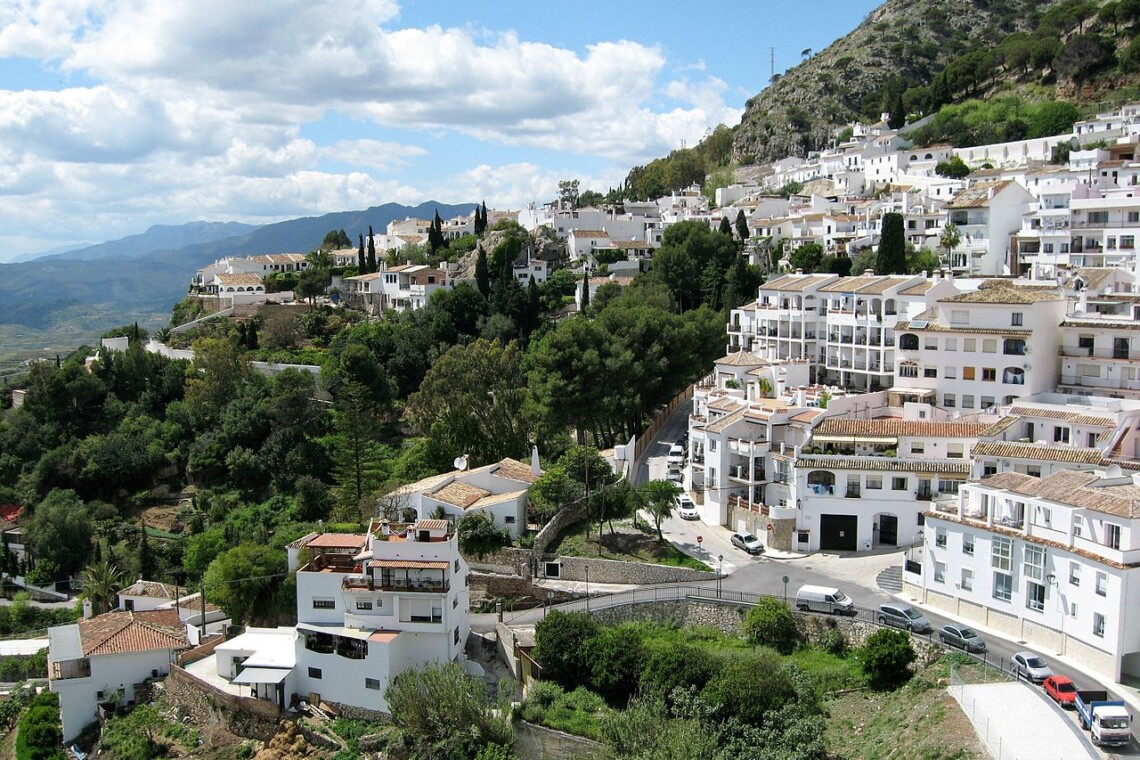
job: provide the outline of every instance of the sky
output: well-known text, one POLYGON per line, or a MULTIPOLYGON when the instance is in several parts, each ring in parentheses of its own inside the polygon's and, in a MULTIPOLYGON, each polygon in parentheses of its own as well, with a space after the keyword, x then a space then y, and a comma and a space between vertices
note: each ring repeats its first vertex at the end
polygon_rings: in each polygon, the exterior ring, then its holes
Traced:
POLYGON ((486 202, 490 209, 516 209, 553 199, 560 179, 580 179, 582 188, 604 191, 620 183, 629 169, 699 140, 718 124, 737 125, 746 102, 770 81, 772 50, 778 74, 800 62, 804 50, 820 51, 859 24, 879 0, 726 0, 713 4, 660 0, 655 3, 432 0, 0 0, 0 260, 143 233, 152 224, 180 224, 196 220, 259 223, 395 204, 486 202))

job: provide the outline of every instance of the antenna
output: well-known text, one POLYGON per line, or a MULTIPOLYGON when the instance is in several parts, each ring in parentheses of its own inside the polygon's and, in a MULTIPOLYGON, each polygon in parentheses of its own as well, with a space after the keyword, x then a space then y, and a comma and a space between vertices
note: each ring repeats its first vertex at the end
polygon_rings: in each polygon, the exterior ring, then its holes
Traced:
POLYGON ((453 460, 453 465, 457 470, 462 471, 466 470, 468 466, 468 459, 469 455, 466 454, 461 456, 457 457, 453 460))

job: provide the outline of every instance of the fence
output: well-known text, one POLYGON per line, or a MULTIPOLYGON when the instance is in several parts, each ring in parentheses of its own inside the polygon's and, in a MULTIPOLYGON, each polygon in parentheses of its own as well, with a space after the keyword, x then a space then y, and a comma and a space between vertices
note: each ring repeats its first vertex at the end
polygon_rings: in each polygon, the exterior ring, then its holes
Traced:
MULTIPOLYGON (((649 428, 643 434, 637 438, 634 451, 634 461, 640 459, 656 436, 665 425, 672 414, 679 406, 692 398, 696 384, 687 387, 676 395, 665 407, 658 412, 649 428)), ((701 383, 706 382, 702 379, 701 383)))
POLYGON ((973 725, 978 736, 986 746, 994 760, 1020 760, 1017 755, 1004 746, 1003 738, 997 726, 992 722, 984 711, 977 709, 977 702, 968 692, 956 666, 952 666, 950 672, 950 691, 973 725))

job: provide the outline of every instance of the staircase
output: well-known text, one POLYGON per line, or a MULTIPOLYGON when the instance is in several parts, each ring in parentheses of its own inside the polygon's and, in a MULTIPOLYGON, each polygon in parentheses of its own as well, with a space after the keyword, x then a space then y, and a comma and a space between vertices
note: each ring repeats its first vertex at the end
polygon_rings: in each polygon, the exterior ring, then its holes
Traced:
POLYGON ((902 591, 902 575, 903 571, 901 566, 895 565, 884 570, 877 575, 876 580, 876 585, 882 590, 888 593, 898 593, 902 591))

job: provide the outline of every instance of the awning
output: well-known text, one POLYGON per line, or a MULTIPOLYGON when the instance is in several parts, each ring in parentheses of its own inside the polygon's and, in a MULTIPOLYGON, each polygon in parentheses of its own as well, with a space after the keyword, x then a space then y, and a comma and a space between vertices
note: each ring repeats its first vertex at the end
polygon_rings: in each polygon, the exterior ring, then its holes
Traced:
POLYGON ((846 435, 830 434, 817 434, 812 436, 811 443, 854 443, 889 444, 897 444, 897 436, 873 436, 861 434, 850 434, 846 435))
POLYGON ((285 680, 291 671, 283 669, 260 668, 253 667, 243 669, 239 675, 233 679, 232 683, 243 684, 278 684, 285 680))
POLYGON ((429 569, 446 570, 450 563, 446 561, 433 561, 411 560, 389 559, 374 559, 368 562, 369 567, 408 569, 429 569))

